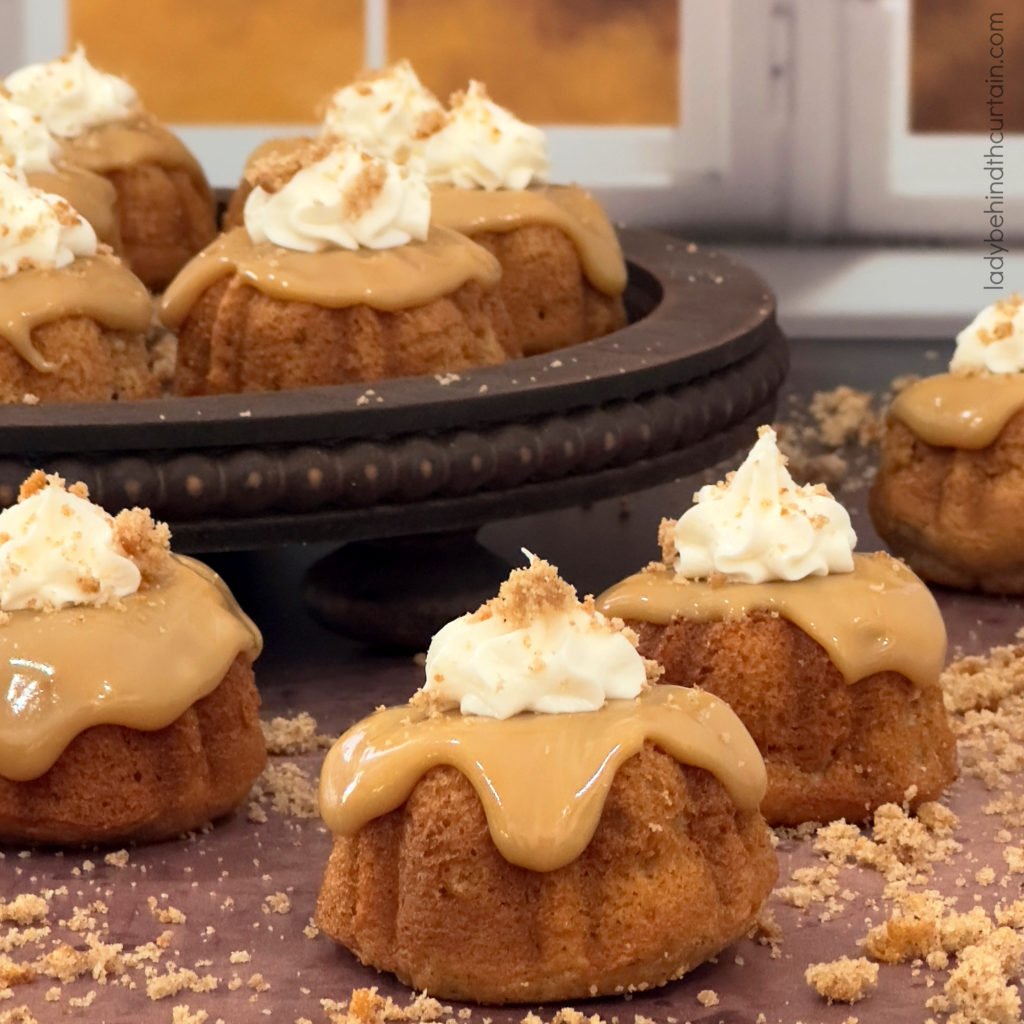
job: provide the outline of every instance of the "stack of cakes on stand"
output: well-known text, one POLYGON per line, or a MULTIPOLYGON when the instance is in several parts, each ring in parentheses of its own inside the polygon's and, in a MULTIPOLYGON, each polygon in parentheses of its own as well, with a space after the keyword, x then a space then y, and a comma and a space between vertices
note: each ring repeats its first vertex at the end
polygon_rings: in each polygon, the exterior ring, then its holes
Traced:
POLYGON ((182 142, 144 110, 134 89, 126 81, 92 68, 81 47, 57 60, 24 67, 7 76, 3 84, 14 101, 32 110, 63 144, 63 161, 105 177, 115 189, 118 226, 124 254, 129 266, 152 291, 161 291, 185 262, 214 236, 216 229, 213 196, 200 165, 182 142))
POLYGON ((659 669, 639 656, 630 633, 596 613, 591 598, 581 603, 551 565, 533 558, 529 568, 514 571, 494 599, 439 630, 427 652, 425 684, 408 705, 380 710, 345 733, 328 753, 321 773, 320 809, 335 838, 318 901, 317 922, 363 961, 435 996, 493 1003, 572 999, 642 990, 678 978, 747 932, 775 881, 777 866, 768 830, 757 808, 766 784, 762 760, 744 726, 723 702, 701 691, 649 684, 659 669))
POLYGON ((146 339, 153 317, 150 295, 140 280, 98 239, 91 225, 61 197, 30 186, 18 169, 0 172, 0 402, 73 402, 154 397, 160 388, 150 366, 146 339))
POLYGON ((1024 498, 1024 298, 1014 294, 984 309, 958 336, 948 373, 922 379, 899 393, 890 409, 881 446, 880 462, 868 505, 878 534, 925 579, 948 586, 1009 594, 1024 594, 1024 529, 1021 525, 1021 509, 1024 498))
POLYGON ((701 488, 690 511, 661 525, 663 560, 611 587, 596 602, 605 615, 622 617, 638 634, 640 652, 664 665, 666 683, 698 686, 725 699, 747 726, 765 759, 769 783, 762 809, 769 823, 790 825, 809 820, 865 820, 884 802, 916 804, 937 798, 957 774, 955 745, 938 679, 945 662, 946 634, 940 612, 928 589, 904 564, 884 553, 854 554, 856 538, 846 511, 822 485, 798 486, 789 475, 772 430, 764 426, 745 462, 723 482, 701 488))
POLYGON ((140 509, 124 510, 115 519, 90 501, 83 484, 66 487, 60 478, 37 471, 22 486, 18 503, 0 514, 0 661, 5 673, 0 704, 0 842, 69 844, 164 839, 198 828, 231 810, 245 798, 266 757, 251 666, 261 647, 260 635, 216 575, 198 562, 170 555, 168 530, 140 509))
POLYGON ((475 366, 499 364, 520 352, 496 287, 501 270, 493 256, 458 232, 430 224, 430 193, 422 178, 412 170, 365 153, 348 142, 324 143, 314 162, 302 166, 280 165, 279 175, 256 186, 244 201, 245 224, 218 237, 180 272, 162 297, 161 318, 179 337, 175 390, 182 394, 263 391, 367 381, 422 374, 445 374, 475 366))

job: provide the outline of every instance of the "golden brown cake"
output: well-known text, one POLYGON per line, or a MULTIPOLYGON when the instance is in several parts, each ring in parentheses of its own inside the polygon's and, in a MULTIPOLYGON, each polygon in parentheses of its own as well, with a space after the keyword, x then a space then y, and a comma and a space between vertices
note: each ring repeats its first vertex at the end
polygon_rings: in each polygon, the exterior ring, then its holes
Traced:
POLYGON ((321 811, 335 835, 318 902, 317 924, 365 962, 437 997, 496 1003, 560 1000, 643 990, 679 978, 749 930, 778 873, 769 835, 757 808, 764 786, 763 764, 749 736, 725 703, 699 691, 645 684, 646 669, 628 638, 578 602, 547 564, 536 560, 529 570, 514 572, 495 600, 439 631, 428 654, 425 686, 410 705, 380 711, 348 731, 327 755, 321 777, 321 811))
POLYGON ((625 266, 615 232, 597 201, 588 192, 575 186, 541 186, 523 190, 472 191, 434 187, 433 222, 460 230, 495 256, 502 267, 500 292, 526 356, 541 353, 596 338, 626 326, 626 316, 622 298, 626 280, 625 266))
POLYGON ((154 397, 160 389, 150 365, 147 336, 154 313, 147 288, 104 246, 98 246, 93 229, 59 197, 42 192, 11 176, 0 175, 0 401, 11 403, 27 401, 73 402, 154 397))
POLYGON ((765 760, 769 786, 761 809, 770 824, 791 825, 810 820, 864 820, 884 802, 916 804, 937 798, 957 774, 956 749, 938 681, 944 662, 946 637, 941 615, 927 588, 907 567, 886 554, 852 555, 853 537, 845 513, 824 488, 798 488, 785 470, 773 441, 764 434, 745 464, 727 483, 698 492, 697 520, 665 521, 662 530, 663 561, 613 586, 598 598, 598 607, 607 615, 621 616, 637 633, 640 652, 664 665, 666 683, 699 686, 727 701, 749 730, 765 760), (754 573, 761 566, 794 572, 754 573), (843 537, 849 529, 846 559, 841 558, 843 537), (710 539, 713 558, 699 550, 710 539), (706 527, 714 522, 717 536, 709 539, 706 527), (738 527, 729 534, 717 528, 730 523, 738 527), (828 553, 815 551, 817 534, 828 553))
POLYGON ((62 140, 64 162, 108 179, 116 193, 117 228, 122 251, 129 266, 152 291, 161 291, 185 262, 213 238, 216 232, 214 200, 202 168, 181 141, 142 108, 134 91, 126 82, 92 68, 80 47, 54 62, 21 68, 4 81, 13 99, 37 113, 52 133, 62 140))
POLYGON ((301 159, 275 164, 282 177, 262 182, 247 202, 247 225, 222 235, 182 270, 162 299, 162 319, 180 336, 175 390, 181 394, 275 390, 425 374, 440 374, 501 363, 519 353, 503 303, 495 287, 501 269, 487 252, 455 231, 428 227, 429 199, 426 187, 392 165, 337 144, 311 165, 301 159), (309 238, 295 208, 315 196, 320 209, 330 208, 337 219, 323 229, 331 238, 309 238), (269 212, 263 229, 254 221, 253 200, 269 212), (368 223, 388 242, 359 235, 368 223), (400 225, 402 217, 411 222, 412 232, 400 225))
POLYGON ((154 840, 176 836, 229 812, 245 798, 266 757, 251 663, 260 650, 260 635, 216 575, 198 562, 170 555, 167 529, 136 508, 112 518, 88 501, 83 484, 65 490, 62 480, 37 472, 23 485, 18 504, 0 514, 0 652, 8 673, 0 713, 0 842, 62 844, 154 840))
POLYGON ((950 372, 920 380, 898 394, 887 417, 876 478, 870 494, 869 509, 875 527, 887 545, 928 581, 959 588, 1009 594, 1024 594, 1024 534, 1020 529, 1024 431, 1024 300, 1016 294, 987 308, 958 337, 950 372))
POLYGON ((127 263, 152 292, 162 292, 182 266, 216 235, 214 199, 201 167, 177 137, 146 116, 133 121, 97 130, 94 137, 76 139, 68 148, 68 159, 107 178, 115 188, 121 248, 127 263))
POLYGON ((434 191, 432 222, 460 230, 496 255, 502 268, 501 291, 525 355, 543 353, 591 339, 623 327, 627 321, 622 298, 628 276, 616 233, 597 200, 575 185, 546 186, 548 166, 543 132, 522 122, 490 100, 482 83, 472 81, 467 91, 453 95, 445 121, 418 144, 413 156, 421 160, 434 191))

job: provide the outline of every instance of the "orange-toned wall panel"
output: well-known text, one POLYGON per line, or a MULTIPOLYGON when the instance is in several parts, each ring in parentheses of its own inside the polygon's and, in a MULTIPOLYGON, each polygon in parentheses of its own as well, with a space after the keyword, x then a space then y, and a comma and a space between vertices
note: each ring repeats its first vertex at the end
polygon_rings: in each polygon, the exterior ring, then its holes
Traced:
POLYGON ((470 77, 485 81, 493 98, 529 122, 548 124, 678 124, 680 117, 679 75, 680 9, 678 0, 522 0, 498 2, 482 0, 390 0, 388 7, 388 47, 392 57, 409 57, 423 81, 443 99, 453 90, 463 88, 470 77))
POLYGON ((137 88, 147 108, 163 120, 179 123, 306 123, 317 120, 316 109, 335 88, 349 81, 364 64, 364 6, 361 0, 68 0, 69 47, 81 40, 92 64, 127 78, 137 88))
POLYGON ((994 3, 990 0, 913 0, 911 35, 911 127, 914 132, 988 132, 993 128, 988 100, 995 96, 992 112, 1002 119, 1004 131, 1024 132, 1024 26, 1021 21, 1019 3, 994 3))

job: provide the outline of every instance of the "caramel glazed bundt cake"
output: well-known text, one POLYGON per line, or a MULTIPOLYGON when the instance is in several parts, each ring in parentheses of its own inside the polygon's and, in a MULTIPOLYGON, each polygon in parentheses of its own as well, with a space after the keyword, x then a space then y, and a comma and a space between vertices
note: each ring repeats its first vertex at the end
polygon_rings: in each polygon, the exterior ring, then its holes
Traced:
POLYGON ((958 336, 948 373, 921 379, 899 393, 891 406, 882 440, 879 466, 868 502, 874 526, 889 547, 925 579, 948 586, 1000 594, 1024 594, 1024 536, 1020 521, 1024 482, 1024 299, 1016 294, 988 306, 958 336))
POLYGON ((727 701, 747 726, 766 762, 769 786, 761 809, 770 824, 793 825, 804 821, 865 820, 881 803, 908 801, 913 805, 936 798, 957 775, 955 744, 938 680, 944 664, 946 636, 942 617, 928 589, 907 567, 884 553, 853 554, 856 538, 846 511, 822 485, 797 487, 787 470, 772 429, 764 427, 744 464, 724 482, 700 489, 694 506, 676 521, 662 523, 663 560, 615 585, 599 597, 596 606, 608 616, 621 616, 638 634, 640 652, 665 666, 664 682, 701 687, 727 701))
POLYGON ((160 388, 151 368, 146 338, 153 316, 151 297, 144 286, 105 245, 98 244, 94 229, 61 198, 28 186, 19 171, 0 173, 0 401, 10 403, 99 401, 157 396, 160 388))
MULTIPOLYGON (((627 273, 617 235, 599 203, 580 187, 548 185, 549 164, 544 133, 493 102, 479 81, 451 97, 448 111, 420 81, 406 60, 388 68, 364 74, 330 96, 321 124, 319 140, 348 139, 362 150, 424 174, 432 190, 432 223, 462 231, 493 254, 503 268, 499 288, 523 354, 532 355, 592 339, 626 325, 623 297, 627 273)), ((273 139, 255 151, 229 204, 224 225, 241 225, 244 200, 260 179, 267 161, 293 160, 314 139, 273 139)))
POLYGON ((3 83, 13 100, 33 111, 62 143, 64 162, 105 177, 115 189, 121 250, 129 266, 152 291, 161 291, 185 262, 216 235, 215 202, 201 166, 181 141, 144 110, 134 89, 123 80, 93 68, 81 47, 55 61, 23 67, 9 75, 3 83))
POLYGON ((495 258, 458 232, 429 224, 430 195, 420 176, 342 143, 325 144, 314 163, 297 168, 291 159, 283 161, 281 175, 254 188, 245 203, 245 225, 218 238, 184 268, 163 296, 160 313, 166 325, 179 331, 176 392, 188 395, 221 392, 261 391, 460 371, 475 366, 494 365, 521 354, 496 286, 501 270, 495 258))
POLYGON ((778 871, 769 833, 757 808, 764 790, 764 765, 743 725, 722 701, 700 691, 646 683, 659 669, 639 656, 628 633, 595 613, 590 598, 583 606, 550 565, 534 559, 529 569, 514 571, 495 599, 437 632, 426 657, 426 683, 409 704, 379 711, 344 734, 326 756, 321 775, 319 807, 335 838, 316 909, 320 928, 369 964, 437 997, 496 1003, 573 999, 647 989, 678 978, 747 932, 774 883, 778 871))
POLYGON ((0 662, 7 672, 0 709, 0 842, 49 844, 116 843, 173 837, 225 814, 244 800, 266 757, 251 666, 261 647, 260 635, 216 575, 198 562, 170 555, 168 530, 140 509, 122 511, 115 519, 90 502, 82 484, 66 489, 60 479, 37 471, 23 484, 18 503, 0 514, 0 662))
POLYGON ((461 231, 493 253, 502 265, 501 293, 526 355, 546 352, 599 337, 625 326, 626 316, 622 298, 627 280, 626 267, 615 231, 597 200, 576 185, 547 185, 548 162, 544 132, 521 121, 489 99, 483 84, 473 81, 465 92, 455 94, 440 128, 423 139, 414 152, 421 160, 433 193, 433 222, 461 231))

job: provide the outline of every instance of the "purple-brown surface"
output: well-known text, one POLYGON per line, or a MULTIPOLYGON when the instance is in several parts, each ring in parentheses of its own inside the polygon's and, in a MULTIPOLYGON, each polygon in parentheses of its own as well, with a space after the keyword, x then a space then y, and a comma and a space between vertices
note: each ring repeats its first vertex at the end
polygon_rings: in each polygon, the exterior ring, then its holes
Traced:
MULTIPOLYGON (((0 1020, 167 1021, 327 1021, 348 998, 354 988, 377 986, 404 1007, 413 994, 392 979, 364 966, 309 925, 331 839, 318 819, 274 809, 264 793, 265 821, 253 821, 245 808, 205 833, 109 857, 111 850, 24 851, 7 847, 0 862, 0 947, 15 964, 35 960, 61 942, 91 956, 93 967, 65 985, 44 974, 15 985, 0 1006, 0 1020), (22 923, 12 902, 23 893, 46 897, 22 923), (126 963, 125 957, 159 938, 155 959, 126 963), (183 988, 159 999, 184 969, 183 988), (3 1018, 22 1005, 28 1016, 3 1018)), ((804 971, 810 963, 864 955, 859 942, 893 911, 879 870, 849 863, 830 871, 810 838, 779 835, 780 885, 769 902, 779 928, 775 946, 745 938, 690 975, 658 991, 577 1004, 582 1013, 631 1024, 638 1015, 661 1023, 792 1024, 945 1020, 925 1002, 942 992, 950 971, 922 964, 881 965, 877 987, 856 1005, 829 1004, 804 983, 804 971)), ((303 612, 298 595, 302 572, 326 548, 286 548, 224 557, 214 562, 266 634, 266 651, 256 668, 267 717, 308 712, 330 737, 380 704, 404 701, 420 683, 421 670, 409 655, 374 651, 320 628, 303 612)), ((681 512, 710 473, 593 505, 489 524, 479 536, 487 546, 517 563, 523 546, 556 563, 581 592, 596 591, 657 556, 656 523, 681 512)), ((916 889, 936 889, 953 899, 959 912, 1014 902, 1024 880, 1004 853, 1024 846, 1024 830, 981 809, 992 796, 978 778, 961 778, 942 801, 960 820, 952 835, 961 848, 945 863, 938 860, 916 889)), ((812 393, 843 383, 882 392, 897 373, 935 368, 920 346, 875 351, 824 344, 794 347, 794 373, 778 419, 801 418, 812 393)), ((1024 620, 1021 600, 939 591, 935 593, 946 619, 952 657, 1010 644, 1024 620)), ((844 450, 848 463, 836 490, 851 512, 861 551, 880 546, 865 513, 866 475, 873 452, 856 446, 844 450)), ((549 1021, 559 1007, 471 1008, 470 1021, 519 1022, 530 1008, 549 1021)), ((291 763, 313 783, 323 750, 271 758, 275 769, 291 763)), ((11 973, 0 955, 0 982, 11 973)))

